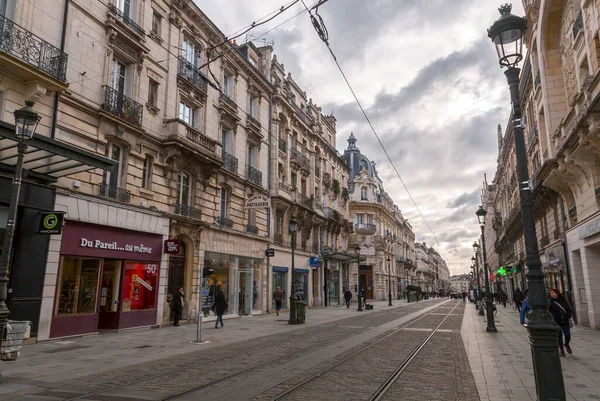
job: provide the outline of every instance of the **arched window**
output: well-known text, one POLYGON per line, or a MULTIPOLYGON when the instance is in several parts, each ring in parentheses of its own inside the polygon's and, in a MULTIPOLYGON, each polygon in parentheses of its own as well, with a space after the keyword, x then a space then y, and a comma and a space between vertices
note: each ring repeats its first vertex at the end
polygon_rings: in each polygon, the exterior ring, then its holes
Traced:
POLYGON ((361 200, 368 200, 367 191, 367 187, 363 186, 362 188, 361 186, 361 200))

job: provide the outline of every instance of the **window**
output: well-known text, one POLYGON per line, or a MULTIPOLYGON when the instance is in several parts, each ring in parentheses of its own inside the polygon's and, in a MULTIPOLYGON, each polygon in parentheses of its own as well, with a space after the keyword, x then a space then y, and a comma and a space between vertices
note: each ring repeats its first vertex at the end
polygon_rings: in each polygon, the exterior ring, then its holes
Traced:
POLYGON ((225 129, 223 129, 222 132, 222 148, 224 152, 229 154, 233 154, 232 143, 233 145, 233 131, 225 129))
POLYGON ((191 107, 183 102, 180 102, 179 115, 179 119, 187 124, 192 127, 196 128, 196 122, 195 113, 196 115, 194 108, 191 107))
POLYGON ((202 59, 201 52, 200 48, 187 38, 184 38, 182 45, 182 58, 187 62, 193 67, 196 68, 202 65, 202 59))
POLYGON ((123 157, 123 153, 121 147, 115 144, 109 144, 109 151, 108 158, 116 162, 116 168, 114 172, 105 172, 105 183, 112 187, 119 187, 120 183, 120 178, 122 174, 123 157))
POLYGON ((250 116, 256 119, 258 119, 258 112, 259 114, 258 105, 258 98, 254 97, 250 97, 249 108, 249 112, 250 116))
POLYGON ((191 206, 191 178, 189 174, 185 172, 179 173, 178 186, 179 193, 178 200, 179 204, 186 206, 191 206))
POLYGON ((148 104, 154 107, 157 107, 158 89, 158 84, 155 80, 149 79, 148 104))
POLYGON ((129 80, 127 80, 127 69, 125 64, 117 59, 113 59, 112 63, 111 74, 111 88, 118 92, 119 95, 123 95, 129 92, 129 88, 127 85, 129 80))
POLYGON ((158 290, 157 286, 158 272, 158 264, 149 264, 138 262, 126 262, 122 292, 122 300, 121 302, 122 312, 150 309, 156 308, 156 301, 158 290))
POLYGON ((248 163, 247 163, 249 167, 257 168, 258 151, 258 147, 254 146, 249 146, 248 149, 248 163))
POLYGON ((159 38, 160 38, 161 34, 162 16, 155 10, 153 10, 151 34, 159 38))
POLYGON ((367 224, 373 224, 372 221, 372 219, 373 215, 371 214, 367 214, 366 217, 367 224))
POLYGON ((275 234, 277 234, 281 235, 283 232, 283 226, 284 214, 282 211, 278 210, 277 212, 276 210, 275 221, 275 234))
POLYGON ((225 74, 224 76, 223 85, 223 92, 227 97, 232 98, 233 98, 233 90, 234 80, 233 76, 225 74))
POLYGON ((131 0, 116 0, 116 5, 118 9, 122 12, 128 17, 130 17, 131 9, 131 0))
POLYGON ((254 209, 248 209, 248 215, 247 213, 248 222, 248 226, 251 227, 256 227, 256 210, 254 209))
POLYGON ((148 155, 146 155, 143 166, 142 177, 142 188, 149 189, 151 188, 152 181, 153 165, 153 160, 152 156, 148 155))
POLYGON ((366 187, 361 187, 361 200, 368 200, 367 189, 366 187))
POLYGON ((98 285, 100 273, 100 259, 82 259, 67 257, 63 257, 58 282, 58 288, 56 304, 56 315, 88 314, 92 314, 96 313, 96 308, 98 292, 98 285))
POLYGON ((357 224, 363 224, 363 214, 360 214, 360 213, 356 215, 356 220, 357 224))
POLYGON ((296 189, 297 185, 297 174, 295 173, 291 173, 291 183, 292 189, 296 189))
POLYGON ((228 215, 228 204, 229 196, 227 188, 223 187, 221 188, 220 199, 220 216, 225 219, 228 215))

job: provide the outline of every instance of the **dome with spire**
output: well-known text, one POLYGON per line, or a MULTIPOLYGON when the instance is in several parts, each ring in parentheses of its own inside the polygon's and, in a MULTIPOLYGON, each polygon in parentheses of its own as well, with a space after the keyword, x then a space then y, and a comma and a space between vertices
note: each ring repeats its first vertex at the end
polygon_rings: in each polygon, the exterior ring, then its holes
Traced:
POLYGON ((350 169, 350 181, 359 174, 361 170, 367 170, 370 175, 374 177, 375 172, 373 164, 366 156, 361 153, 359 149, 356 145, 357 141, 356 137, 355 137, 352 132, 347 141, 348 142, 348 146, 344 153, 344 157, 348 166, 350 169))

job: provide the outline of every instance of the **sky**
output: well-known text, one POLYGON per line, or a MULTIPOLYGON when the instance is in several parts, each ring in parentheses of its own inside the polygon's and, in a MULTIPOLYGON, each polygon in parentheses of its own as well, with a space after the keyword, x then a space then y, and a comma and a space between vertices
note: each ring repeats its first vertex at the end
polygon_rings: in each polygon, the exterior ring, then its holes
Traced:
MULTIPOLYGON (((327 49, 314 30, 307 13, 301 14, 261 37, 265 33, 305 8, 299 3, 267 23, 249 32, 257 44, 271 43, 279 60, 300 86, 326 114, 333 113, 337 119, 337 148, 342 154, 348 137, 353 131, 360 151, 375 162, 385 189, 410 221, 418 241, 425 242, 439 251, 453 274, 468 273, 473 252, 472 243, 481 235, 475 212, 480 204, 484 173, 491 184, 496 169, 498 124, 505 128, 510 110, 508 87, 493 46, 487 35, 487 29, 499 16, 497 8, 503 1, 480 0, 329 0, 318 9, 328 31, 330 45, 404 183, 398 177, 356 103, 327 49), (423 215, 423 219, 409 196, 409 192, 423 215)), ((287 4, 291 0, 194 0, 203 12, 229 37, 236 32, 287 4)), ((512 14, 524 15, 522 3, 515 2, 512 14)), ((309 7, 317 0, 304 0, 309 7)), ((245 35, 236 42, 244 42, 245 35)))

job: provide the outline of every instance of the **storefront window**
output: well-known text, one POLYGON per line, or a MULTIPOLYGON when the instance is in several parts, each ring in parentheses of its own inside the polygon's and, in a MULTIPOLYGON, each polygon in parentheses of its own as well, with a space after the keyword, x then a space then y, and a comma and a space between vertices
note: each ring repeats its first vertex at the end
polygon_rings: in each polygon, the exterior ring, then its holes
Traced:
MULTIPOLYGON (((287 267, 285 271, 281 270, 279 271, 274 268, 272 277, 273 283, 273 293, 279 286, 283 293, 282 306, 283 310, 287 308, 287 300, 288 296, 287 289, 287 267)), ((270 296, 272 300, 272 310, 275 310, 275 301, 273 298, 272 293, 270 296)))
POLYGON ((59 286, 56 311, 56 315, 75 314, 92 314, 96 312, 98 282, 99 278, 100 260, 96 259, 82 259, 63 257, 59 279, 59 286))
POLYGON ((339 305, 339 270, 328 270, 329 275, 329 279, 327 284, 329 303, 332 307, 333 306, 339 305))
POLYGON ((118 312, 118 294, 121 276, 122 260, 104 260, 100 299, 100 312, 118 312))
POLYGON ((122 294, 122 312, 149 309, 153 309, 156 307, 158 270, 158 264, 152 263, 126 262, 122 294))

